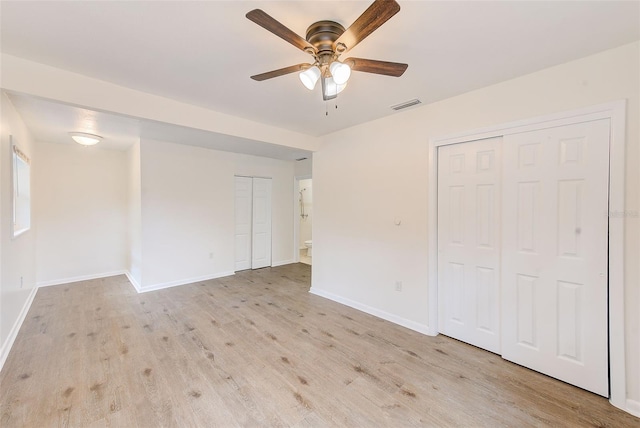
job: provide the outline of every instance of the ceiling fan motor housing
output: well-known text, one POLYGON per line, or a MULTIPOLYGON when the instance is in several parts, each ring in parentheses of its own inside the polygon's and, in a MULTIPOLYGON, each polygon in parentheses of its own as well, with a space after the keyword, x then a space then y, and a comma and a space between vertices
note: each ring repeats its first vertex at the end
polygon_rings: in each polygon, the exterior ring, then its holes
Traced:
POLYGON ((315 22, 315 23, 308 27, 306 34, 306 40, 318 49, 318 54, 326 52, 333 53, 333 43, 345 32, 345 28, 337 22, 326 20, 315 22))
POLYGON ((333 48, 334 42, 345 32, 345 28, 340 24, 336 22, 328 20, 323 20, 314 23, 308 27, 306 34, 306 40, 316 48, 317 52, 315 56, 322 71, 323 77, 329 77, 329 73, 328 66, 335 57, 336 53, 333 48))

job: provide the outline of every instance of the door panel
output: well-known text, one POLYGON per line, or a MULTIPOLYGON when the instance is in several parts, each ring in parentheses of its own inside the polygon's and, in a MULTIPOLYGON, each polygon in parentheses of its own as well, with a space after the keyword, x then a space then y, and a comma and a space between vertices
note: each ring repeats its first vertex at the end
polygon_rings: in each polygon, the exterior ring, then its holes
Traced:
POLYGON ((252 269, 262 268, 271 265, 271 240, 272 236, 271 227, 271 204, 272 180, 264 178, 253 178, 253 218, 252 227, 253 231, 252 238, 253 242, 252 247, 252 261, 251 265, 252 269))
POLYGON ((248 177, 235 177, 235 271, 245 270, 251 268, 251 248, 252 244, 251 240, 252 230, 252 178, 248 177))
POLYGON ((493 352, 500 352, 500 210, 500 167, 501 161, 500 146, 502 141, 498 138, 440 147, 438 153, 438 257, 439 263, 438 276, 440 331, 447 335, 493 352))
POLYGON ((607 237, 609 120, 600 120, 584 123, 511 135, 504 137, 503 152, 504 157, 503 178, 502 276, 503 328, 502 352, 504 358, 604 396, 608 395, 607 309, 607 237))

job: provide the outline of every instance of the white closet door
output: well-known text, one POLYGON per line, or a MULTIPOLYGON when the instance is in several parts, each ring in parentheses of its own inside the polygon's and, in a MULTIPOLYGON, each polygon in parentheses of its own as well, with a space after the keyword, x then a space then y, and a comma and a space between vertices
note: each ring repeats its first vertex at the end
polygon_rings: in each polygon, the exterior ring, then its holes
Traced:
POLYGON ((438 284, 439 330, 444 334, 493 352, 500 353, 500 195, 501 137, 445 146, 438 148, 438 284))
POLYGON ((252 217, 252 178, 248 177, 235 177, 235 271, 245 270, 251 268, 251 259, 252 217))
POLYGON ((607 303, 607 240, 609 119, 506 136, 503 145, 503 235, 502 286, 503 330, 502 352, 504 358, 601 395, 608 396, 607 303))
POLYGON ((271 224, 271 206, 272 180, 263 178, 253 178, 253 217, 252 226, 253 230, 252 255, 252 269, 262 268, 271 265, 271 243, 272 239, 271 224))

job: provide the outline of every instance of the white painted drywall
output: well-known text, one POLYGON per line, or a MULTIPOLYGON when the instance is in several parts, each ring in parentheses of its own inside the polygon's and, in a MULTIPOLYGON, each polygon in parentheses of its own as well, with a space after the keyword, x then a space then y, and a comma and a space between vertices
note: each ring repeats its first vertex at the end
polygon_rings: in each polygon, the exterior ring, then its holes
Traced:
POLYGON ((269 177, 273 180, 272 264, 283 264, 293 262, 293 161, 284 161, 210 150, 198 147, 143 139, 141 143, 142 283, 142 288, 147 289, 190 282, 232 274, 234 270, 234 175, 269 177))
POLYGON ((38 167, 34 169, 35 181, 34 192, 36 196, 35 210, 37 214, 36 260, 38 285, 60 284, 84 278, 120 273, 127 269, 127 232, 128 216, 127 183, 127 157, 125 152, 102 149, 98 146, 87 147, 76 144, 57 144, 38 142, 35 147, 39 158, 38 167))
MULTIPOLYGON (((34 176, 40 168, 35 151, 35 144, 29 131, 4 92, 0 96, 1 100, 0 151, 0 227, 0 346, 0 368, 18 331, 23 309, 27 309, 36 287, 36 228, 37 214, 32 206, 31 229, 15 238, 12 238, 12 206, 11 191, 12 193, 10 135, 12 135, 16 144, 31 159, 32 187, 38 184, 34 176)), ((32 204, 37 201, 37 195, 32 193, 32 204)))
POLYGON ((141 273, 142 269, 142 250, 141 197, 141 163, 140 152, 141 154, 140 142, 138 141, 126 152, 128 173, 127 178, 128 217, 128 257, 127 261, 130 278, 136 288, 140 287, 142 283, 141 273))
POLYGON ((307 158, 307 159, 296 161, 294 165, 294 171, 295 177, 312 177, 312 158, 307 158))
POLYGON ((214 151, 201 148, 149 140, 141 140, 141 157, 142 269, 142 289, 227 274, 233 273, 233 180, 234 172, 232 154, 214 151))
POLYGON ((638 164, 640 157, 640 43, 636 42, 592 56, 567 63, 436 103, 409 110, 327 136, 320 150, 313 156, 314 192, 314 264, 312 290, 371 309, 419 329, 428 325, 427 213, 428 139, 532 117, 581 108, 616 100, 627 99, 626 217, 618 221, 625 221, 625 292, 627 384, 628 398, 634 402, 640 402, 640 217, 640 180, 638 164), (395 281, 403 281, 402 293, 395 291, 395 281), (393 224, 396 219, 402 220, 400 227, 393 224))

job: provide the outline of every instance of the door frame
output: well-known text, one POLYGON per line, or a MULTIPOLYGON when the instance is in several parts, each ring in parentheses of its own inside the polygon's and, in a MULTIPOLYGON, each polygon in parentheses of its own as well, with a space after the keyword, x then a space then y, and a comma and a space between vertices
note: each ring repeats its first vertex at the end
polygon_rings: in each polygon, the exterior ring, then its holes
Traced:
POLYGON ((438 205, 437 185, 438 163, 438 150, 440 146, 490 138, 601 119, 610 119, 609 168, 608 244, 609 248, 608 265, 608 320, 610 404, 627 411, 626 388, 624 288, 624 218, 616 213, 624 213, 625 201, 624 185, 625 175, 626 100, 621 100, 585 108, 516 121, 435 138, 429 139, 428 214, 428 252, 430 256, 428 262, 428 285, 429 335, 438 335, 438 223, 437 219, 438 205))

